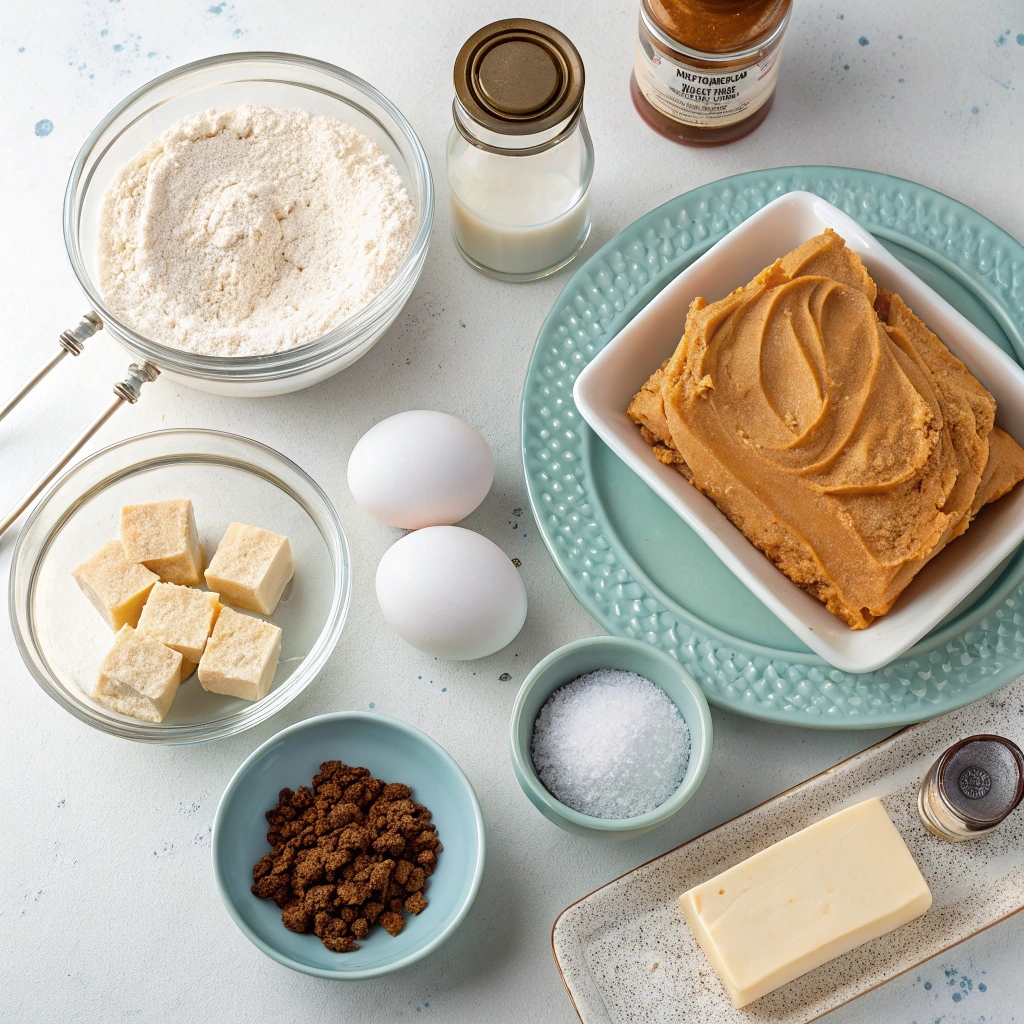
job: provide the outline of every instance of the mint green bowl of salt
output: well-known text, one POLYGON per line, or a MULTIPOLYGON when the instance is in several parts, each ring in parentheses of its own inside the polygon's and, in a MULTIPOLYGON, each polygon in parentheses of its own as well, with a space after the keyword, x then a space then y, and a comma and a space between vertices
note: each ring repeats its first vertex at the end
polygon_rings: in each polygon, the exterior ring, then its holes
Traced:
MULTIPOLYGON (((538 810, 556 825, 576 835, 614 839, 629 839, 655 829, 669 819, 693 796, 704 776, 710 759, 713 731, 708 703, 698 684, 676 660, 659 649, 636 640, 606 636, 578 640, 557 649, 537 664, 524 681, 513 707, 510 738, 513 767, 522 790, 538 810), (581 759, 575 779, 570 750, 587 740, 587 727, 593 727, 593 749, 608 749, 610 757, 629 760, 633 753, 638 759, 655 756, 652 748, 670 746, 666 751, 674 760, 688 736, 688 754, 680 783, 657 806, 629 816, 610 817, 598 781, 594 793, 586 793, 588 764, 581 759), (576 692, 578 684, 561 693, 563 717, 557 731, 548 711, 538 737, 545 755, 542 770, 550 782, 551 763, 554 759, 568 788, 556 785, 560 792, 573 791, 575 803, 602 810, 601 815, 579 811, 558 799, 542 781, 531 750, 538 716, 556 690, 588 674, 599 692, 588 692, 586 702, 577 704, 579 715, 566 724, 564 713, 566 695, 576 692), (671 709, 662 710, 660 697, 649 693, 638 680, 626 680, 620 673, 635 673, 664 691, 686 726, 670 721, 671 709), (641 706, 654 716, 648 736, 636 734, 646 720, 629 705, 641 706), (553 736, 568 741, 560 766, 557 747, 550 757, 553 736), (671 750, 672 737, 682 738, 678 750, 671 750), (603 708, 617 720, 600 719, 603 708), (625 688, 617 693, 611 684, 620 684, 625 688)), ((618 787, 619 813, 631 803, 630 791, 621 792, 623 776, 630 774, 627 765, 610 784, 610 790, 618 787)), ((642 777, 636 786, 636 804, 641 805, 654 791, 642 777)))

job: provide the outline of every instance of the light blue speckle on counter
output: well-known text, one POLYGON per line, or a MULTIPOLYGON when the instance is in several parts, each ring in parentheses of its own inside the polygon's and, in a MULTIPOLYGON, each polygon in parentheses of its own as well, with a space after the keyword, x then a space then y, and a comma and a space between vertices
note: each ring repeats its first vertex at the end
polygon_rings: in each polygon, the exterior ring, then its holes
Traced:
POLYGON ((208 13, 215 15, 220 15, 223 10, 225 5, 223 3, 219 3, 208 8, 208 13))
MULTIPOLYGON (((931 980, 925 980, 923 984, 924 991, 930 993, 929 999, 936 1004, 941 1003, 947 993, 954 1006, 964 1003, 975 993, 980 994, 987 992, 987 985, 983 982, 976 984, 971 976, 956 967, 949 966, 941 968, 942 974, 946 980, 946 987, 940 986, 936 988, 931 980)), ((967 1024, 963 1018, 955 1017, 955 1021, 967 1024)), ((920 974, 915 981, 915 985, 921 982, 920 974)), ((982 1016, 975 1019, 982 1021, 986 1018, 982 1016)), ((987 972, 981 971, 982 976, 987 972)))
POLYGON ((863 47, 869 45, 869 41, 867 37, 861 36, 858 40, 858 44, 863 47))
POLYGON ((1024 33, 1018 33, 1016 37, 1016 41, 1019 46, 1024 46, 1024 33))
POLYGON ((34 128, 34 132, 37 137, 44 137, 48 136, 52 133, 54 126, 52 121, 44 118, 36 122, 34 128))
POLYGON ((980 110, 979 111, 979 107, 975 106, 971 108, 971 113, 975 115, 979 114, 980 110))

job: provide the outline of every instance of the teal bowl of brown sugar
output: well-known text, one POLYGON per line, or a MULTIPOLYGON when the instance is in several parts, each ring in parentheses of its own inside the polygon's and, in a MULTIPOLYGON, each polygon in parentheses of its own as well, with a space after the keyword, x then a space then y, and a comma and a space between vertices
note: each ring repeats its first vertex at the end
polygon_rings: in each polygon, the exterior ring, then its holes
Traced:
POLYGON ((712 742, 712 722, 706 698, 691 675, 668 654, 640 641, 615 637, 595 637, 569 643, 547 656, 529 673, 516 698, 511 721, 511 755, 516 778, 531 803, 554 824, 576 835, 617 839, 633 838, 659 827, 680 810, 698 789, 709 764, 712 742))
POLYGON ((237 770, 220 801, 212 832, 213 871, 225 908, 246 937, 265 954, 292 970, 327 979, 360 980, 392 973, 427 956, 451 936, 465 918, 479 889, 484 865, 484 829, 480 807, 471 785, 452 757, 430 737, 407 723, 367 711, 325 714, 287 727, 256 749, 237 770))

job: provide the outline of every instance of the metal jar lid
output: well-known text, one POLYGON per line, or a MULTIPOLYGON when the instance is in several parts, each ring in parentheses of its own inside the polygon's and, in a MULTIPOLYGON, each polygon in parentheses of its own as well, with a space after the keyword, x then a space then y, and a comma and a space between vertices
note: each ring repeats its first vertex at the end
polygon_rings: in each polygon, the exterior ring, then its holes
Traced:
POLYGON ((940 838, 958 841, 984 836, 993 831, 1024 800, 1024 753, 1010 739, 990 734, 966 737, 948 748, 924 776, 918 796, 918 811, 922 822, 929 831, 940 838))
POLYGON ((979 735, 962 740, 948 749, 940 760, 936 773, 939 791, 946 804, 973 828, 986 828, 998 823, 1017 807, 1024 796, 1024 753, 1011 741, 999 736, 979 735))
POLYGON ((578 51, 566 36, 547 24, 527 19, 508 19, 485 26, 468 39, 457 56, 454 69, 455 88, 459 104, 474 122, 495 133, 505 135, 532 135, 552 129, 575 115, 582 106, 584 86, 584 66, 578 51))

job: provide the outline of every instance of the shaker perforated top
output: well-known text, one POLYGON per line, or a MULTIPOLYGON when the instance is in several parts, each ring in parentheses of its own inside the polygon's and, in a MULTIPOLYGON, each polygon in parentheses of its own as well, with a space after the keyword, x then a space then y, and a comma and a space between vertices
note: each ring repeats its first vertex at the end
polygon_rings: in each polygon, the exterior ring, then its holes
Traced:
POLYGON ((572 117, 582 105, 584 86, 584 67, 578 51, 566 36, 549 25, 528 19, 508 19, 485 26, 468 39, 457 56, 454 71, 455 88, 459 103, 472 120, 492 132, 507 135, 529 135, 549 130, 572 117))

